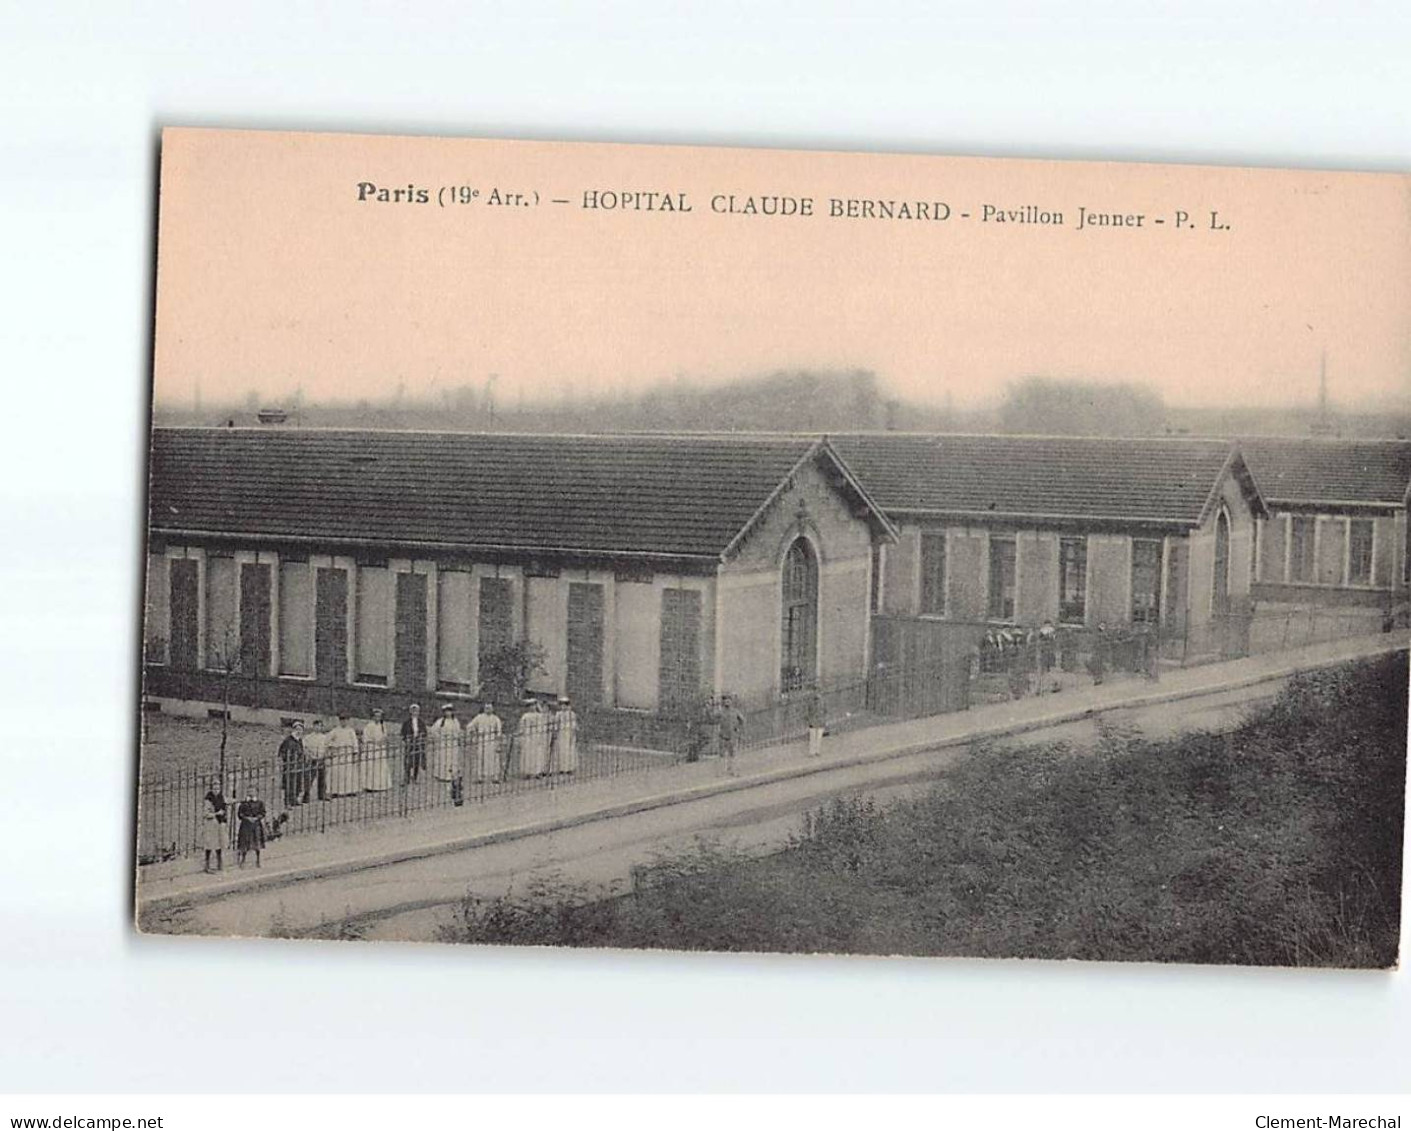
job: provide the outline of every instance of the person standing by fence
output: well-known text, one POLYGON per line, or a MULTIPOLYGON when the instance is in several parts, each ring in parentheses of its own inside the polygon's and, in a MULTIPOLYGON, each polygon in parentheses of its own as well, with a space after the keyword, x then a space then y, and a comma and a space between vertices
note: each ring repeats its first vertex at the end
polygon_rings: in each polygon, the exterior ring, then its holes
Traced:
POLYGON ((281 777, 285 808, 293 808, 309 800, 307 771, 308 767, 303 743, 304 727, 301 720, 294 720, 290 728, 290 732, 281 742, 278 753, 281 769, 281 777))
POLYGON ((810 696, 807 712, 807 719, 809 742, 809 757, 821 757, 822 744, 826 723, 826 712, 822 695, 818 690, 814 690, 810 696))
POLYGON ((372 711, 372 720, 365 727, 362 734, 363 775, 362 786, 365 791, 383 792, 391 789, 393 783, 392 752, 384 720, 384 710, 375 706, 372 711))
POLYGON ((432 777, 450 785, 452 802, 458 806, 463 803, 461 767, 462 726, 455 716, 455 706, 447 702, 442 708, 441 718, 431 725, 428 736, 429 769, 432 777))
POLYGON ((209 787, 203 801, 203 816, 201 841, 205 856, 204 869, 206 873, 212 872, 211 857, 214 851, 216 862, 216 871, 223 870, 223 851, 228 835, 228 807, 223 795, 219 777, 211 777, 209 787))
POLYGON ((467 726, 466 735, 467 757, 470 763, 467 776, 476 783, 498 781, 501 776, 501 748, 503 727, 492 702, 486 701, 467 726))
POLYGON ((357 733, 351 724, 346 710, 339 710, 338 725, 328 733, 328 759, 327 792, 333 797, 360 793, 362 788, 358 739, 357 733))
POLYGON ((324 720, 317 716, 312 723, 312 732, 305 737, 303 744, 306 760, 305 782, 303 792, 304 802, 310 801, 311 791, 318 801, 325 801, 327 797, 327 775, 328 735, 324 728, 324 720))
POLYGON ((552 748, 550 765, 552 772, 562 775, 575 773, 578 767, 578 718, 567 695, 559 696, 557 710, 553 716, 552 748))
POLYGON ((525 709, 519 720, 516 731, 516 744, 519 760, 519 775, 527 779, 543 777, 548 768, 549 742, 550 738, 548 717, 540 700, 532 697, 525 700, 525 709))
POLYGON ((742 737, 745 721, 743 714, 736 706, 732 695, 723 695, 721 701, 720 734, 727 776, 736 777, 735 756, 738 745, 742 737))
POLYGON ((417 781, 421 772, 426 769, 426 728, 420 716, 420 704, 412 703, 409 708, 408 718, 401 723, 401 737, 403 749, 404 769, 404 784, 408 785, 417 781))
POLYGON ((245 798, 237 808, 238 831, 237 838, 238 864, 243 867, 246 856, 250 851, 254 851, 256 868, 261 866, 261 853, 265 845, 265 827, 266 807, 259 798, 256 786, 252 783, 246 787, 245 798))

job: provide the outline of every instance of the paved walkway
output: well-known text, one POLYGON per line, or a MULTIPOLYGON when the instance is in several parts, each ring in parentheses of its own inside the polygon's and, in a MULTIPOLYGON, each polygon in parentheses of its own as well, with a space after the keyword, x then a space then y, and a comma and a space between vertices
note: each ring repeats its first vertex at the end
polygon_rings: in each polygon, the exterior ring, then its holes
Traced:
POLYGON ((744 753, 737 758, 738 777, 728 777, 720 759, 664 766, 557 789, 488 799, 459 809, 440 810, 274 841, 265 853, 262 869, 228 867, 219 875, 205 875, 196 856, 142 868, 137 897, 144 907, 202 902, 319 877, 333 876, 470 849, 852 766, 885 762, 918 752, 1028 732, 1108 711, 1201 696, 1287 677, 1296 672, 1407 648, 1407 638, 1401 633, 1357 638, 1165 673, 1158 681, 1130 680, 974 708, 966 711, 871 727, 828 737, 822 758, 810 759, 802 741, 744 753))

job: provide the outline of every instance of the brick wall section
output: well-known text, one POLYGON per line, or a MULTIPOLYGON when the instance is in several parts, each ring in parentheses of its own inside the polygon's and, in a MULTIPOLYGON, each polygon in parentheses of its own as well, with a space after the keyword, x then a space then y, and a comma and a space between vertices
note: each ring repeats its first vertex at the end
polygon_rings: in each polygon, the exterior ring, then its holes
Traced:
POLYGON ((667 711, 678 711, 692 708, 700 695, 702 683, 701 667, 703 604, 700 593, 694 590, 663 589, 661 609, 658 682, 660 707, 667 711))
POLYGON ((394 668, 395 685, 402 690, 413 692, 426 689, 427 680, 427 576, 420 573, 403 572, 396 575, 395 651, 394 668))
POLYGON ((325 684, 342 684, 348 681, 347 643, 348 639, 348 574, 346 569, 320 567, 317 571, 315 621, 315 674, 318 681, 325 684))
POLYGON ((243 563, 240 568, 240 671, 260 677, 269 674, 271 651, 271 567, 265 564, 243 563))
POLYGON ((197 668, 199 629, 199 562, 191 559, 171 559, 170 566, 170 636, 169 652, 171 666, 177 670, 188 671, 197 668))
POLYGON ((568 590, 565 688, 576 704, 595 706, 603 702, 604 614, 604 590, 601 584, 570 582, 568 590))

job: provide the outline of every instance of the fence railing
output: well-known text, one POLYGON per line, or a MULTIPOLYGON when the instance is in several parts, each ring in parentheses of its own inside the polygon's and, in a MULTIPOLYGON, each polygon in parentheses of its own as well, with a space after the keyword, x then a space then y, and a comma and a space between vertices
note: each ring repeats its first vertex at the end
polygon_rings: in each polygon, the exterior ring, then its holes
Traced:
POLYGON ((678 750, 638 747, 588 739, 577 725, 569 727, 552 715, 528 715, 500 732, 427 728, 424 740, 404 743, 399 736, 376 742, 362 741, 355 733, 306 736, 301 745, 282 744, 280 753, 261 761, 238 760, 228 763, 223 773, 218 766, 190 766, 142 783, 139 793, 139 863, 151 863, 189 854, 202 848, 207 819, 206 794, 217 792, 229 806, 229 847, 234 847, 238 830, 234 815, 238 802, 251 795, 265 803, 264 833, 266 840, 484 801, 493 797, 561 788, 573 782, 590 781, 675 763, 680 757, 678 750))
POLYGON ((1258 654, 1406 626, 1405 606, 1395 610, 1313 607, 1262 609, 1218 616, 1196 630, 1133 626, 1113 628, 1023 627, 916 621, 917 633, 931 637, 926 653, 896 636, 886 660, 876 661, 866 676, 798 690, 766 703, 729 703, 713 698, 661 714, 586 708, 581 718, 531 710, 516 718, 507 710, 498 726, 477 720, 450 730, 429 726, 422 741, 405 744, 397 733, 373 742, 354 729, 306 735, 300 747, 286 745, 266 759, 192 766, 143 780, 139 788, 139 862, 150 863, 199 852, 208 832, 207 792, 218 793, 230 808, 224 834, 233 848, 238 834, 236 808, 252 789, 267 809, 262 834, 271 839, 485 801, 769 747, 802 739, 817 719, 832 732, 958 710, 970 705, 1089 686, 1119 675, 1159 678, 1163 666, 1258 654))

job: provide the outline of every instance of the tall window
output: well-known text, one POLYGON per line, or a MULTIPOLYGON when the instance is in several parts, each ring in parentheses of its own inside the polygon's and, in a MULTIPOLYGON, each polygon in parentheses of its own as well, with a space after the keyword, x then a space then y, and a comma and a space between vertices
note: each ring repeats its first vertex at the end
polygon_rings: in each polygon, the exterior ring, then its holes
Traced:
POLYGON ((1016 546, 1014 538, 992 536, 989 541, 989 575, 988 616, 990 620, 1013 621, 1015 611, 1016 579, 1016 546))
POLYGON ((781 687, 786 692, 811 685, 816 679, 816 638, 818 591, 818 574, 817 559, 808 540, 799 537, 789 549, 783 565, 781 687))
POLYGON ((1084 624, 1086 619, 1086 574, 1087 542, 1085 536, 1060 539, 1059 570, 1059 620, 1065 624, 1084 624))
POLYGON ((384 566, 360 566, 357 572, 355 659, 357 681, 367 683, 387 683, 391 673, 393 607, 395 581, 392 572, 384 566))
POLYGON ((920 546, 920 570, 921 578, 920 601, 920 613, 928 615, 944 616, 945 612, 946 558, 946 536, 944 531, 930 531, 921 533, 920 546))
POLYGON ((1315 546, 1316 516, 1291 515, 1289 565, 1290 581, 1310 583, 1315 580, 1315 546))
POLYGON ((282 559, 279 568, 279 671, 283 676, 312 677, 314 607, 312 569, 308 562, 282 559))
POLYGON ((1131 619, 1134 624, 1158 625, 1160 618, 1160 597, 1162 550, 1163 544, 1160 540, 1134 539, 1132 543, 1132 569, 1131 584, 1132 602, 1131 619))
POLYGON ((236 617, 236 563, 232 556, 207 556, 205 573, 206 609, 205 667, 215 670, 235 669, 239 662, 239 632, 236 617))
POLYGON ((882 613, 883 591, 882 573, 884 566, 883 546, 879 544, 874 544, 871 551, 871 566, 869 606, 873 613, 882 613))
POLYGON ((470 689, 472 677, 472 612, 473 576, 469 571, 442 569, 438 575, 437 626, 438 679, 441 686, 452 690, 470 689))
POLYGON ((1366 518, 1355 518, 1350 520, 1349 535, 1348 583, 1352 585, 1370 585, 1372 580, 1373 560, 1373 520, 1366 518))

